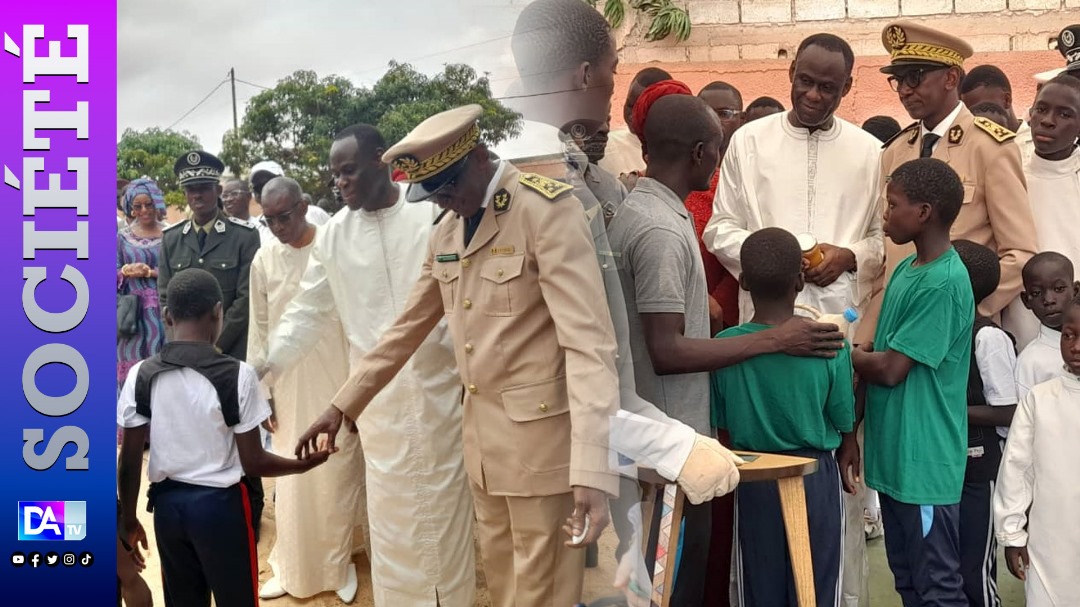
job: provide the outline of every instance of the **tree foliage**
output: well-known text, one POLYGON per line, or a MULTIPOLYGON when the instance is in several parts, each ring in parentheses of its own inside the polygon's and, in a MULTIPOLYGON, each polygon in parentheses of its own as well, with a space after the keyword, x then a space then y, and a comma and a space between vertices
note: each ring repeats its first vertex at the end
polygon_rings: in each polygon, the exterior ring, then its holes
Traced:
MULTIPOLYGON (((604 0, 603 14, 613 28, 617 28, 624 22, 627 3, 630 8, 652 18, 649 27, 644 36, 647 41, 659 41, 673 34, 677 42, 685 41, 689 38, 691 27, 691 21, 687 10, 673 4, 672 0, 604 0)), ((596 7, 598 0, 584 0, 592 6, 596 7)))
POLYGON ((175 161, 182 155, 193 150, 201 149, 201 145, 195 135, 185 131, 180 132, 156 128, 151 128, 141 131, 126 129, 117 145, 118 178, 132 180, 145 176, 155 180, 164 193, 167 204, 181 208, 187 205, 182 192, 178 187, 173 169, 175 161))
POLYGON ((344 77, 331 75, 320 78, 314 71, 300 70, 278 82, 276 86, 253 97, 249 102, 239 132, 227 132, 222 141, 222 159, 234 174, 244 175, 251 165, 262 159, 274 159, 315 198, 332 196, 327 184, 329 177, 328 156, 333 137, 341 129, 351 124, 366 123, 377 127, 391 146, 432 114, 475 102, 484 108, 481 125, 486 143, 493 144, 520 133, 520 116, 492 98, 488 79, 466 65, 447 65, 441 73, 429 77, 402 63, 390 62, 388 71, 371 88, 357 87, 344 77))

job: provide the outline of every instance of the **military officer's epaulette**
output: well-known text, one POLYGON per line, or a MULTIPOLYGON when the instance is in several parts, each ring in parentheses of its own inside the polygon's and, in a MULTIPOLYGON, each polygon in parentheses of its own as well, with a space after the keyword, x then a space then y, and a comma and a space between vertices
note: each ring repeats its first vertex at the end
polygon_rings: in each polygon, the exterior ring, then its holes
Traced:
POLYGON ((250 230, 255 230, 256 228, 243 220, 236 218, 237 217, 227 216, 228 220, 232 223, 250 230))
MULTIPOLYGON (((917 129, 919 126, 920 122, 916 122, 901 130, 887 140, 882 144, 882 149, 886 149, 896 140, 913 129, 917 129)), ((917 138, 917 130, 915 134, 917 138)))
POLYGON ((521 184, 535 191, 551 201, 553 201, 570 192, 573 190, 573 186, 535 173, 521 173, 519 180, 521 184))
POLYGON ((974 124, 980 129, 988 134, 999 143, 1004 143, 1015 138, 1016 134, 1012 131, 984 117, 975 117, 974 124))

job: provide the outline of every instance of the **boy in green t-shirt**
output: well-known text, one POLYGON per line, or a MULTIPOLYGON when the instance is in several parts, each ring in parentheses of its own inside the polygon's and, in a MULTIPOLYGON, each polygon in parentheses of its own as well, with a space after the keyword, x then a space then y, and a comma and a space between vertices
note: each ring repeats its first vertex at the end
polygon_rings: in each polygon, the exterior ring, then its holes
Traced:
MULTIPOLYGON (((714 426, 728 429, 734 448, 816 458, 819 470, 804 478, 817 605, 836 605, 843 550, 844 514, 839 470, 833 452, 841 443, 841 433, 851 433, 854 421, 853 379, 849 348, 845 345, 836 358, 801 358, 779 353, 762 355, 711 373, 711 403, 714 426)), ((768 607, 797 604, 776 482, 741 484, 736 491, 736 553, 738 562, 754 564, 738 568, 738 580, 743 607, 768 607)), ((794 303, 803 286, 801 249, 795 236, 779 228, 765 228, 750 235, 742 245, 740 286, 749 292, 756 312, 750 322, 725 330, 716 336, 721 339, 765 331, 794 317, 794 303)))
MULTIPOLYGON (((914 243, 917 252, 900 262, 887 285, 874 340, 852 351, 852 361, 860 383, 865 385, 865 427, 866 484, 880 493, 887 557, 905 607, 928 605, 968 605, 962 587, 959 548, 959 510, 967 458, 967 388, 975 307, 969 275, 950 240, 950 229, 963 204, 964 186, 956 173, 941 160, 922 158, 903 164, 889 177, 884 231, 896 244, 914 243)), ((850 469, 858 470, 858 452, 853 435, 847 435, 838 457, 846 484, 850 469)))

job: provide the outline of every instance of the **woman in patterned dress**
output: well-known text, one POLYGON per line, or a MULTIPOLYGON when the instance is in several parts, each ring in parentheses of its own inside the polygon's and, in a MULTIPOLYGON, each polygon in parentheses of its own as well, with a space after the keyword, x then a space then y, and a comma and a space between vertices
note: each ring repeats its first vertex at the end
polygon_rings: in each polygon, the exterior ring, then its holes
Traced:
POLYGON ((143 178, 132 181, 126 188, 123 197, 123 210, 131 222, 117 233, 117 282, 118 294, 129 293, 137 295, 140 303, 138 329, 135 335, 117 338, 117 396, 125 381, 129 370, 137 362, 155 355, 165 342, 164 326, 158 300, 157 275, 164 224, 159 220, 159 212, 166 210, 164 197, 154 180, 143 178))

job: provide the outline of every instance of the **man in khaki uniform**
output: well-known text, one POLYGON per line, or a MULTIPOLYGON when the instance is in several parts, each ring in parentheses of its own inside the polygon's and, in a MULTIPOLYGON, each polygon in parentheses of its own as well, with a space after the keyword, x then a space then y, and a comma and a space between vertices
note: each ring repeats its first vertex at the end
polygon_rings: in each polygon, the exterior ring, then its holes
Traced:
POLYGON ((301 437, 297 452, 310 448, 320 432, 334 437, 344 416, 354 420, 406 362, 440 319, 447 315, 464 392, 463 437, 465 463, 474 497, 482 557, 493 604, 497 607, 567 607, 581 601, 585 552, 576 550, 560 528, 573 513, 574 534, 586 536, 577 548, 594 541, 608 521, 607 499, 618 494, 618 476, 608 468, 608 427, 619 408, 615 336, 607 307, 594 305, 606 297, 588 225, 570 185, 518 170, 509 163, 491 157, 479 140, 480 106, 470 105, 436 115, 417 126, 406 138, 386 152, 382 159, 406 174, 408 202, 431 200, 446 210, 437 221, 422 272, 401 316, 368 354, 355 365, 352 376, 333 400, 333 406, 301 437))
MULTIPOLYGON (((891 64, 882 68, 909 114, 919 121, 906 128, 885 144, 881 162, 884 185, 893 170, 907 161, 921 157, 933 157, 948 163, 961 177, 965 192, 963 206, 951 230, 951 240, 970 240, 995 250, 1000 260, 1001 276, 999 289, 979 305, 978 314, 994 318, 1022 291, 1021 270, 1036 250, 1035 228, 1028 201, 1020 154, 1014 133, 984 118, 974 117, 960 101, 959 90, 963 76, 962 63, 974 53, 972 47, 960 38, 912 22, 896 22, 885 27, 882 36, 883 43, 892 56, 891 64)), ((876 280, 867 314, 855 335, 855 344, 872 341, 883 299, 885 284, 898 264, 915 250, 913 245, 900 246, 885 238, 885 272, 876 280)), ((884 186, 881 198, 884 211, 884 186)))

